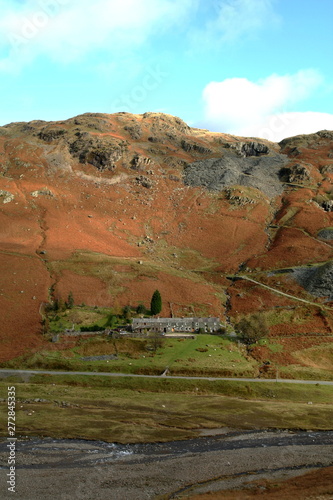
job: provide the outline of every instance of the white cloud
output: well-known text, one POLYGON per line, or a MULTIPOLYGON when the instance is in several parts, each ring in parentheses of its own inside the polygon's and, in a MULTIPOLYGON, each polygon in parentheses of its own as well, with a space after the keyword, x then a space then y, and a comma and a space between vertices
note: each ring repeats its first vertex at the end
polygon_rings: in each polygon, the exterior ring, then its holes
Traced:
POLYGON ((296 103, 305 99, 310 96, 312 92, 322 84, 322 77, 317 71, 309 69, 300 71, 293 75, 278 76, 274 74, 257 82, 253 82, 245 78, 235 78, 227 79, 221 82, 211 82, 204 88, 203 97, 205 106, 204 125, 208 128, 238 135, 265 137, 271 140, 280 140, 292 132, 292 135, 313 132, 326 127, 330 124, 332 115, 321 113, 292 113, 288 112, 296 103))
POLYGON ((258 127, 257 131, 251 130, 249 134, 245 130, 243 135, 247 136, 250 135, 265 138, 277 142, 287 137, 291 137, 297 135, 314 133, 323 130, 333 130, 333 114, 317 112, 291 112, 289 113, 282 113, 270 116, 258 127))
POLYGON ((219 31, 223 39, 227 41, 231 41, 241 37, 245 34, 253 33, 264 26, 273 24, 277 19, 276 15, 273 8, 274 0, 230 0, 228 1, 220 1, 217 10, 218 15, 215 20, 210 22, 208 27, 214 31, 219 31))
POLYGON ((246 37, 256 36, 258 32, 265 28, 277 25, 280 19, 274 10, 275 0, 213 0, 213 16, 206 21, 201 28, 192 30, 190 36, 192 42, 199 47, 201 45, 213 47, 220 44, 231 43, 235 42, 246 37))
POLYGON ((0 7, 2 11, 0 22, 0 50, 7 53, 0 63, 0 68, 6 69, 17 68, 30 62, 40 55, 46 55, 57 61, 70 62, 82 57, 96 49, 104 50, 115 54, 119 54, 142 45, 151 35, 168 29, 175 24, 182 22, 196 0, 63 0, 27 0, 18 3, 14 1, 9 8, 7 2, 0 0, 0 7))

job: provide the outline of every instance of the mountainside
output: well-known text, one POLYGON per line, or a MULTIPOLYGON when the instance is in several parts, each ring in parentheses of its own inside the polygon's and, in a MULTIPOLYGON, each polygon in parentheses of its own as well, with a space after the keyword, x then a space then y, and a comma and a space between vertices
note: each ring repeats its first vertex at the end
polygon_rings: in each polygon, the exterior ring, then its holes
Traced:
POLYGON ((213 315, 231 323, 241 316, 258 310, 266 312, 272 335, 288 335, 298 333, 332 333, 331 312, 323 314, 320 308, 293 299, 282 292, 313 303, 329 305, 333 298, 332 269, 333 221, 333 132, 326 131, 286 139, 278 144, 255 138, 243 138, 191 128, 179 118, 159 113, 136 115, 121 112, 113 115, 88 113, 65 121, 14 123, 0 128, 0 227, 1 233, 0 340, 2 361, 45 344, 41 331, 41 306, 56 299, 65 300, 71 291, 77 304, 118 307, 143 303, 148 307, 155 288, 161 292, 163 303, 162 316, 213 315), (242 279, 230 279, 233 275, 250 277, 257 283, 242 279))

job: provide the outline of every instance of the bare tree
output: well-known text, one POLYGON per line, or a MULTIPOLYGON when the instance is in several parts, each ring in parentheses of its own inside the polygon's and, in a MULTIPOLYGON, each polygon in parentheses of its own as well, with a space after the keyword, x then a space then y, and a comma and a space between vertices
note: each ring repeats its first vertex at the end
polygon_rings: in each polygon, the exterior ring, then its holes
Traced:
POLYGON ((256 313, 244 318, 239 321, 235 326, 236 331, 246 345, 257 343, 261 339, 268 336, 269 332, 269 328, 266 319, 262 314, 256 313))

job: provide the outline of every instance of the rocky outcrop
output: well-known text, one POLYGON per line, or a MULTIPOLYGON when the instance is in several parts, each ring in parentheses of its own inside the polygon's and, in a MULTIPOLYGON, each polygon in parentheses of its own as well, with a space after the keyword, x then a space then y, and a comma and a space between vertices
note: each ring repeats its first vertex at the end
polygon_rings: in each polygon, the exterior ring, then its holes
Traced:
POLYGON ((321 207, 327 212, 333 212, 333 200, 328 200, 321 203, 321 207))
POLYGON ((317 132, 317 134, 320 138, 325 139, 333 140, 333 131, 327 130, 324 130, 317 132))
POLYGON ((67 131, 65 129, 57 127, 58 128, 46 127, 45 127, 37 134, 40 139, 46 142, 51 142, 58 139, 63 136, 66 135, 67 131))
POLYGON ((136 180, 135 178, 137 184, 149 189, 154 185, 153 181, 147 177, 142 175, 137 177, 136 176, 136 180))
POLYGON ((316 133, 304 135, 299 135, 287 138, 282 140, 279 144, 281 151, 288 151, 289 155, 296 152, 300 155, 301 151, 300 148, 317 149, 320 145, 322 143, 328 140, 333 140, 333 131, 323 130, 316 133))
POLYGON ((307 269, 294 269, 293 277, 295 278, 300 285, 313 295, 317 297, 325 297, 329 300, 333 300, 333 261, 326 263, 326 264, 307 269))
POLYGON ((186 134, 191 134, 191 129, 184 121, 177 117, 170 115, 162 113, 147 112, 143 114, 143 122, 147 121, 151 122, 151 130, 159 134, 167 132, 186 134))
POLYGON ((131 161, 131 168, 134 170, 138 171, 146 169, 148 166, 152 167, 154 163, 151 158, 143 156, 144 155, 139 155, 135 155, 131 161))
POLYGON ((87 130, 91 130, 99 132, 106 132, 110 131, 110 125, 107 119, 105 114, 101 113, 85 113, 75 117, 65 121, 66 122, 60 122, 67 125, 79 127, 81 131, 87 130))
POLYGON ((224 147, 235 149, 235 150, 239 156, 244 157, 256 156, 267 155, 270 151, 268 146, 262 143, 256 142, 240 142, 233 143, 224 143, 224 147))
POLYGON ((36 190, 30 193, 32 197, 37 198, 41 195, 44 196, 54 197, 54 195, 52 191, 46 187, 45 188, 38 190, 36 190))
POLYGON ((280 170, 279 175, 281 181, 287 183, 291 183, 302 184, 310 180, 310 174, 308 170, 304 166, 297 164, 285 167, 280 170))
POLYGON ((202 154, 207 154, 212 153, 212 150, 201 145, 191 142, 184 140, 182 140, 180 145, 183 150, 187 152, 196 152, 202 154))
POLYGON ((0 202, 1 200, 3 204, 5 204, 9 203, 14 200, 15 196, 11 193, 8 191, 4 190, 0 190, 0 202))
MULTIPOLYGON (((148 135, 148 141, 157 144, 165 144, 167 141, 178 147, 182 147, 181 143, 184 139, 182 136, 191 134, 192 130, 184 121, 177 117, 175 117, 162 113, 150 113, 150 112, 142 115, 141 127, 147 131, 148 135)), ((196 145, 199 147, 202 145, 196 145)), ((188 146, 191 150, 194 151, 188 146)))
POLYGON ((250 198, 250 197, 244 194, 243 190, 239 189, 237 192, 232 189, 228 188, 224 191, 226 199, 233 205, 242 206, 244 206, 249 204, 253 204, 257 201, 253 198, 250 198))
POLYGON ((142 131, 140 126, 138 124, 134 124, 132 125, 128 125, 124 127, 124 130, 128 132, 131 138, 131 139, 136 140, 140 139, 142 135, 142 131))
POLYGON ((156 143, 162 143, 162 145, 165 141, 156 136, 149 136, 148 139, 149 142, 156 143))
POLYGON ((87 163, 96 167, 99 171, 112 170, 116 167, 116 162, 121 159, 122 156, 127 147, 124 141, 118 142, 110 137, 95 137, 85 132, 76 132, 77 139, 69 144, 69 150, 72 156, 78 158, 81 163, 87 163))
POLYGON ((319 169, 321 173, 323 176, 332 174, 333 172, 333 164, 330 164, 326 165, 322 165, 319 169))

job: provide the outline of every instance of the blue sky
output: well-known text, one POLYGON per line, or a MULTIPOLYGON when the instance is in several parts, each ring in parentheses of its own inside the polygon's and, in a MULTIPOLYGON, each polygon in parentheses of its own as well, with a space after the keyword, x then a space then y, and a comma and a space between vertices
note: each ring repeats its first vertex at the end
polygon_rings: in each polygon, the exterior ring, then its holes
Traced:
POLYGON ((333 0, 0 0, 0 84, 1 92, 0 125, 15 121, 66 119, 84 112, 101 112, 110 113, 121 111, 136 113, 159 111, 179 116, 191 125, 217 131, 277 140, 293 135, 333 128, 333 66, 331 62, 333 49, 333 0))

